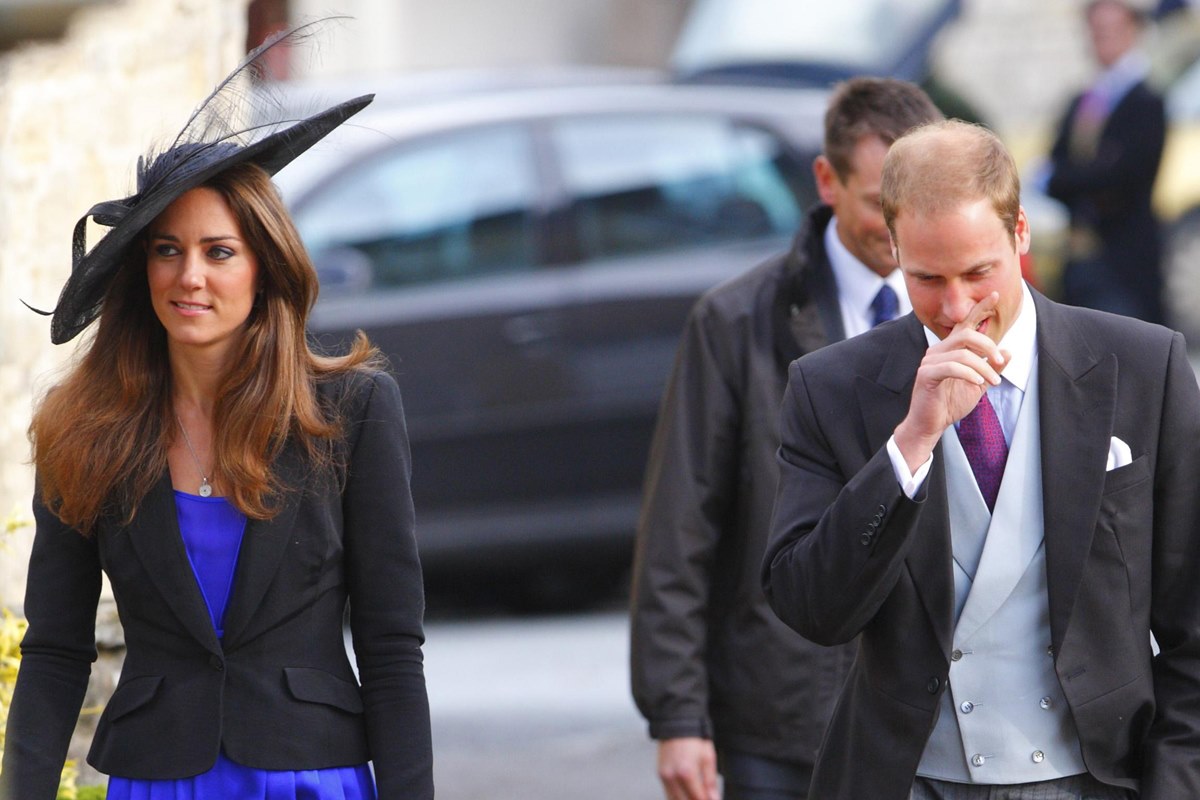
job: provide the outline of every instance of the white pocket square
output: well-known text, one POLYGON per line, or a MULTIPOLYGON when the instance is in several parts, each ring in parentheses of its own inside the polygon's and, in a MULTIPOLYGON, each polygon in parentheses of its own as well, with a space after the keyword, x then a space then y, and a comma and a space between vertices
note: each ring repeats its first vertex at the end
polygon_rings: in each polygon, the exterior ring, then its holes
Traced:
POLYGON ((1131 449, 1124 441, 1117 437, 1112 437, 1110 441, 1110 445, 1108 453, 1106 471, 1111 471, 1131 463, 1132 459, 1131 449))

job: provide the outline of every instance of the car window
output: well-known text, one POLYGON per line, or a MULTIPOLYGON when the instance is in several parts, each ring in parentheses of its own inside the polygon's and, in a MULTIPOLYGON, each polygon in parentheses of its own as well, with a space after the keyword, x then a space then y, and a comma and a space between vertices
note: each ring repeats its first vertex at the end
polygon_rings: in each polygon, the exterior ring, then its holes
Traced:
POLYGON ((598 117, 559 120, 552 126, 552 138, 559 153, 565 187, 573 199, 572 209, 584 258, 592 259, 739 241, 794 232, 811 197, 804 196, 808 181, 806 170, 771 133, 715 116, 598 117))
POLYGON ((461 279, 533 268, 537 261, 533 209, 537 192, 534 156, 528 133, 522 126, 510 125, 451 133, 385 151, 360 162, 300 202, 293 218, 313 257, 325 291, 391 287, 461 279))

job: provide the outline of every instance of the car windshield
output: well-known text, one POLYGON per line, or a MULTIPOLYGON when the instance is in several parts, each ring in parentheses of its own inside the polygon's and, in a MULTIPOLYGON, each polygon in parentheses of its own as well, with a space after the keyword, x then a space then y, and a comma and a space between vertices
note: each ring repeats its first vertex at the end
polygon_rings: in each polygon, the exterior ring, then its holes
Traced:
POLYGON ((688 19, 674 54, 674 67, 681 72, 690 73, 723 65, 768 62, 798 62, 826 64, 856 72, 887 73, 947 10, 948 0, 845 0, 841 2, 807 0, 700 0, 688 19))

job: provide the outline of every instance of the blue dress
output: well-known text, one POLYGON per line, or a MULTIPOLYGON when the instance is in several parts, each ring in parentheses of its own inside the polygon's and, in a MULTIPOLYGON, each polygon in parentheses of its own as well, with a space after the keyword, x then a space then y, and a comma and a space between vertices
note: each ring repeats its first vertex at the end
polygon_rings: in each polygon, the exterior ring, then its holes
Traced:
MULTIPOLYGON (((142 780, 110 776, 106 800, 376 800, 373 777, 367 764, 314 770, 282 771, 256 769, 234 763, 221 751, 214 768, 194 777, 171 780, 142 780)), ((175 491, 178 520, 188 557, 218 637, 223 636, 223 617, 230 592, 247 519, 223 497, 206 498, 175 491)))

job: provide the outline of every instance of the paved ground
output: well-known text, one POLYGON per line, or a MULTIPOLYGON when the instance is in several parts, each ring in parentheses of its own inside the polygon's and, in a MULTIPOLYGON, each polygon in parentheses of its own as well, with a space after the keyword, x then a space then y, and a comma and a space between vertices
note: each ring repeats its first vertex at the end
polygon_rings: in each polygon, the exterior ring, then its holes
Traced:
POLYGON ((627 672, 627 624, 624 612, 611 612, 545 618, 436 622, 427 627, 427 674, 434 728, 435 776, 439 800, 479 800, 483 798, 512 798, 516 800, 587 799, 658 800, 661 796, 654 773, 654 750, 629 696, 627 672))

